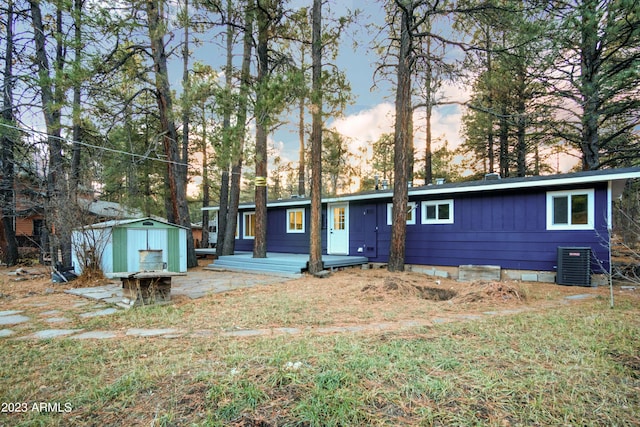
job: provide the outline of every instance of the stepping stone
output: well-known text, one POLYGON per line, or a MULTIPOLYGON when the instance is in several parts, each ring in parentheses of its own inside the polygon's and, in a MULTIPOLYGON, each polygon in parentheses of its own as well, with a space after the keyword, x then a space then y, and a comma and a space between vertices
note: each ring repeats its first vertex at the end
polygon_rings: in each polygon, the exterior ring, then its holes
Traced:
POLYGON ((169 328, 165 329, 143 329, 131 328, 126 333, 127 336, 132 336, 147 337, 163 335, 174 334, 180 332, 176 329, 169 328))
POLYGON ((13 335, 15 332, 9 329, 4 329, 0 330, 0 338, 5 337, 7 337, 13 335))
POLYGON ((18 314, 23 312, 23 310, 7 310, 5 311, 0 311, 0 316, 8 316, 18 314))
POLYGON ((89 312, 80 314, 80 317, 85 318, 95 317, 100 316, 108 315, 116 313, 118 310, 114 308, 107 308, 105 309, 93 312, 89 312))
POLYGON ((36 332, 24 338, 46 339, 49 339, 69 335, 83 330, 81 329, 53 329, 49 330, 45 330, 36 332))
POLYGON ((591 294, 577 294, 579 295, 574 295, 565 297, 565 299, 574 300, 578 300, 592 298, 595 296, 591 294))
POLYGON ((91 331, 72 336, 71 339, 108 339, 115 338, 119 335, 117 333, 110 331, 91 331))
POLYGON ((30 318, 26 316, 17 314, 16 315, 12 315, 0 316, 0 325, 9 325, 21 323, 25 322, 30 320, 30 318))

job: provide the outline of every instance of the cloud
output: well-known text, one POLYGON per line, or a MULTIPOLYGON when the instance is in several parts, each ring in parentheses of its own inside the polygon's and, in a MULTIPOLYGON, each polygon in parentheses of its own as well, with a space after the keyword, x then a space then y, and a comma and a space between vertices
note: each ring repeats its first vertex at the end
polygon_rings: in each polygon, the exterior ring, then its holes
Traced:
POLYGON ((329 127, 335 130, 348 139, 351 144, 352 148, 358 148, 370 146, 384 134, 393 132, 394 122, 394 107, 389 103, 381 103, 368 110, 363 110, 355 114, 347 115, 334 121, 329 127))

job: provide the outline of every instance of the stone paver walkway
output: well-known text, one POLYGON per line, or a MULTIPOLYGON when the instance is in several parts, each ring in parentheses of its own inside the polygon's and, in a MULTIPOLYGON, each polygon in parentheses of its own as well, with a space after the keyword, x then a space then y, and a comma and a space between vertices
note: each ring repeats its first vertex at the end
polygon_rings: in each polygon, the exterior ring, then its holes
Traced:
MULTIPOLYGON (((81 329, 71 329, 57 328, 45 329, 24 335, 14 330, 17 325, 21 326, 28 325, 32 322, 40 321, 53 325, 64 325, 72 320, 62 315, 62 311, 52 308, 45 302, 27 304, 32 310, 43 309, 32 318, 25 314, 25 310, 0 310, 0 338, 10 337, 16 339, 49 339, 63 337, 68 337, 76 339, 103 339, 127 336, 145 337, 158 336, 181 336, 185 332, 176 330, 152 329, 147 330, 139 329, 131 329, 124 333, 108 331, 85 331, 81 329)), ((192 299, 200 298, 208 294, 226 292, 242 288, 281 283, 292 279, 287 277, 258 275, 239 272, 230 272, 218 273, 210 271, 196 271, 184 276, 173 277, 171 292, 172 296, 186 296, 192 299)), ((122 288, 119 282, 98 287, 69 289, 64 292, 72 295, 87 298, 74 303, 72 307, 82 311, 78 316, 85 319, 111 315, 123 309, 118 303, 122 302, 123 297, 122 288)))
MULTIPOLYGON (((208 294, 226 292, 243 288, 280 283, 292 279, 279 276, 268 276, 229 272, 199 271, 191 272, 185 276, 176 276, 172 278, 171 291, 171 296, 186 296, 192 299, 200 298, 208 294)), ((111 304, 121 303, 123 298, 122 287, 120 283, 115 283, 99 287, 68 289, 67 293, 111 304)))
MULTIPOLYGON (((20 340, 39 340, 63 338, 82 340, 92 339, 97 340, 131 337, 142 338, 203 338, 216 336, 227 337, 259 337, 284 335, 323 334, 376 332, 428 326, 457 321, 472 321, 493 316, 514 314, 540 309, 535 307, 524 307, 519 309, 508 309, 497 311, 488 311, 481 314, 453 314, 449 316, 391 322, 375 323, 345 326, 341 325, 317 327, 292 327, 249 329, 217 330, 213 329, 186 330, 175 328, 133 328, 118 331, 102 330, 87 331, 83 329, 45 329, 20 336, 10 328, 0 329, 0 338, 10 338, 20 340)), ((258 279, 252 282, 248 279, 233 285, 217 282, 208 286, 198 277, 182 281, 180 288, 184 294, 194 298, 213 292, 222 292, 235 288, 282 282, 283 278, 258 279)), ((119 310, 101 304, 90 304, 78 303, 73 306, 88 310, 78 316, 85 318, 111 315, 119 310)), ((17 325, 33 320, 21 310, 0 311, 0 325, 17 325)), ((108 303, 118 291, 95 291, 90 288, 79 294, 85 297, 97 299, 108 303)), ((69 321, 63 317, 49 317, 61 314, 60 310, 47 310, 39 313, 39 317, 46 317, 45 321, 52 323, 69 321)), ((595 294, 579 294, 566 297, 551 305, 566 304, 572 301, 593 298, 595 294)), ((38 307, 47 308, 46 304, 38 304, 38 307)))

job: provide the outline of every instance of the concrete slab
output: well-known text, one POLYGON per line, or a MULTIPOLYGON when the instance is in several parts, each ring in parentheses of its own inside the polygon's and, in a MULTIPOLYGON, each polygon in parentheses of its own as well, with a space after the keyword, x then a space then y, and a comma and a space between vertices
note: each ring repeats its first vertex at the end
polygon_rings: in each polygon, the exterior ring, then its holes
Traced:
POLYGON ((7 310, 3 311, 0 311, 0 317, 5 316, 9 316, 21 313, 24 311, 22 310, 7 310))
POLYGON ((70 338, 79 340, 86 339, 110 339, 115 338, 119 335, 115 332, 111 331, 91 331, 71 336, 70 338))
MULTIPOLYGON (((201 298, 210 294, 227 292, 236 289, 282 283, 291 279, 286 277, 276 276, 267 276, 241 272, 231 272, 200 271, 189 273, 183 276, 172 277, 171 296, 183 295, 193 299, 201 298)), ((120 305, 123 301, 123 292, 121 284, 110 284, 104 286, 89 288, 78 288, 66 290, 65 292, 74 295, 115 305, 120 305)))
POLYGON ((118 284, 110 284, 102 286, 89 288, 77 288, 65 290, 66 293, 87 298, 89 299, 103 301, 108 303, 115 304, 122 300, 122 287, 118 284))
POLYGON ((134 328, 127 330, 126 335, 129 336, 147 337, 167 335, 179 333, 180 331, 176 329, 171 328, 161 329, 143 329, 134 328))
POLYGON ((88 318, 102 316, 113 314, 119 311, 115 308, 107 308, 102 310, 83 313, 79 315, 80 317, 84 318, 88 318))
POLYGON ((589 294, 580 294, 576 295, 573 295, 565 297, 565 299, 572 300, 579 300, 593 298, 595 297, 595 295, 589 294))
POLYGON ((534 273, 523 273, 521 276, 521 280, 527 282, 538 282, 538 274, 534 273))
POLYGON ((15 332, 13 330, 7 329, 1 329, 0 332, 0 338, 5 337, 7 337, 13 335, 15 332))
POLYGON ((47 330, 44 330, 36 332, 23 338, 27 339, 31 338, 34 339, 49 339, 56 338, 73 334, 81 331, 84 329, 51 329, 47 330))
POLYGON ((30 318, 26 316, 18 314, 14 315, 10 315, 0 316, 0 325, 11 325, 26 322, 30 320, 30 318))
POLYGON ((501 267, 492 265, 460 265, 458 269, 459 273, 458 280, 463 282, 480 280, 493 281, 500 281, 501 277, 501 267))

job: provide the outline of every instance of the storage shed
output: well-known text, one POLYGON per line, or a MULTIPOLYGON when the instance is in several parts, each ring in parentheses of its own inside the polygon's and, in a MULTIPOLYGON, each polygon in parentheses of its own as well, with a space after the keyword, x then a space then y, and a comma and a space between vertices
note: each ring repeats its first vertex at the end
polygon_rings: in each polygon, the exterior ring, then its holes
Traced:
POLYGON ((162 250, 162 260, 168 272, 187 272, 187 253, 186 246, 188 229, 184 227, 148 217, 147 218, 109 221, 95 224, 79 229, 74 230, 72 234, 72 261, 77 273, 82 273, 83 261, 88 257, 99 256, 102 270, 107 277, 111 277, 113 273, 132 272, 140 271, 140 251, 162 250))

